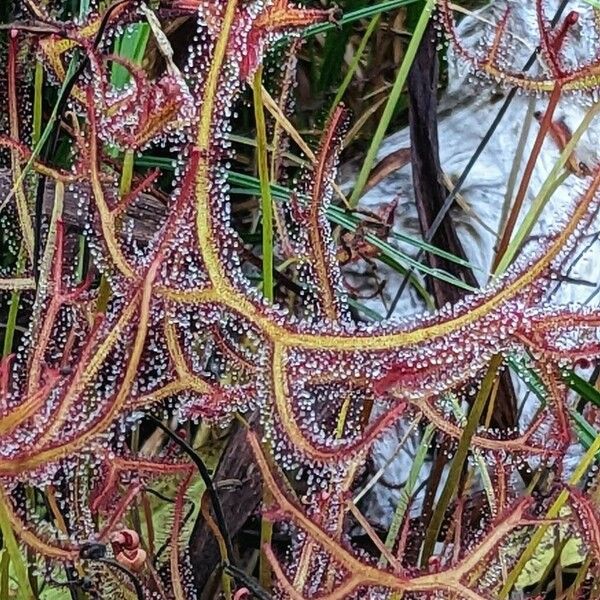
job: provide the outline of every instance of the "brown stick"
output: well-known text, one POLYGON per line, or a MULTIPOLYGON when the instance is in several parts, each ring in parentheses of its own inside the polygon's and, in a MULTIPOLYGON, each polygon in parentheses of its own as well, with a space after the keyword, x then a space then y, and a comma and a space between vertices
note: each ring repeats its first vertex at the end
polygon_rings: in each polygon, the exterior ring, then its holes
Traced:
MULTIPOLYGON (((139 200, 132 206, 128 207, 125 214, 129 218, 133 220, 133 238, 139 242, 148 242, 166 216, 166 208, 160 200, 150 194, 142 193, 139 200)), ((63 220, 65 224, 76 227, 81 227, 92 215, 86 214, 87 205, 83 201, 83 215, 77 213, 82 202, 89 194, 89 187, 84 182, 67 188, 65 193, 63 213, 63 220)), ((54 190, 55 186, 52 181, 48 181, 45 186, 42 213, 47 216, 51 216, 54 200, 54 190)), ((6 169, 0 169, 0 197, 7 196, 12 187, 12 180, 10 170, 6 169)))

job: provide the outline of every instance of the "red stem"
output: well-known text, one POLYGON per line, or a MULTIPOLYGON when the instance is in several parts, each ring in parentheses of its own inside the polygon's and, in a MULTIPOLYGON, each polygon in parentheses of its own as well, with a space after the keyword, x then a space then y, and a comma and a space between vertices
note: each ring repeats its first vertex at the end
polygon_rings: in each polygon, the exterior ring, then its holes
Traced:
POLYGON ((540 153, 547 134, 551 128, 553 116, 561 96, 562 89, 560 85, 556 84, 552 92, 547 109, 541 122, 539 131, 527 163, 525 169, 515 200, 503 229, 502 235, 500 240, 492 267, 492 271, 495 271, 506 251, 512 235, 526 195, 536 163, 540 153))

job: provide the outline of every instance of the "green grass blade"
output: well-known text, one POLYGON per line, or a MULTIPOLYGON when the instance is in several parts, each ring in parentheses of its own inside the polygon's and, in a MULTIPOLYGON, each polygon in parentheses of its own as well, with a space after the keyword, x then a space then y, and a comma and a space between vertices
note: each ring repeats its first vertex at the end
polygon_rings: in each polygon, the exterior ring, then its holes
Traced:
POLYGON ((353 299, 349 297, 347 301, 349 306, 353 308, 358 312, 362 313, 370 319, 375 322, 383 320, 383 316, 378 313, 374 310, 353 299))
POLYGON ((575 429, 580 442, 585 449, 589 449, 598 435, 599 433, 584 417, 575 410, 570 410, 570 414, 575 424, 575 429))
MULTIPOLYGON (((393 550, 402 523, 418 480, 418 476, 421 470, 428 452, 435 431, 435 427, 429 423, 425 429, 414 459, 411 466, 407 480, 402 488, 390 527, 385 540, 385 545, 389 550, 393 550)), ((378 565, 381 568, 386 566, 387 562, 385 557, 381 556, 378 565)))
POLYGON ((504 358, 500 355, 495 355, 491 361, 470 411, 469 415, 449 470, 448 476, 426 532, 421 559, 421 564, 426 564, 428 559, 432 556, 445 514, 456 491, 462 471, 470 449, 471 440, 480 422, 481 416, 496 379, 498 370, 504 358))
POLYGON ((359 174, 352 194, 349 200, 351 206, 356 206, 363 192, 376 159, 377 153, 387 131, 410 71, 411 67, 435 6, 436 0, 427 0, 417 24, 409 45, 386 104, 381 120, 376 130, 359 174))
POLYGON ((362 19, 370 18, 375 15, 413 4, 421 0, 388 0, 377 3, 373 6, 366 7, 347 13, 340 19, 338 23, 325 23, 313 26, 304 32, 303 37, 309 37, 323 33, 341 26, 347 25, 362 19))
POLYGON ((253 96, 257 135, 257 157, 260 186, 262 221, 262 244, 263 266, 263 294, 271 303, 274 299, 274 261, 273 242, 274 238, 273 225, 273 206, 269 176, 267 150, 267 138, 262 91, 262 68, 259 68, 254 78, 253 85, 253 96))
MULTIPOLYGON (((399 241, 407 243, 421 250, 423 250, 466 268, 483 272, 484 270, 464 259, 424 241, 425 240, 395 231, 391 231, 388 236, 399 241)), ((334 223, 342 225, 342 219, 345 219, 344 223, 353 223, 357 226, 363 221, 356 214, 352 214, 337 206, 332 205, 328 209, 328 217, 334 223)))
POLYGON ((0 552, 0 600, 9 599, 10 567, 10 555, 6 549, 2 549, 0 552))
POLYGON ((526 364, 525 356, 510 353, 505 357, 507 363, 511 369, 526 385, 530 391, 534 393, 537 398, 544 403, 547 394, 547 390, 543 382, 537 373, 526 364))
POLYGON ((34 90, 32 136, 32 141, 34 145, 40 140, 42 132, 42 123, 43 109, 42 105, 43 97, 44 72, 42 63, 38 61, 36 63, 34 79, 34 90))
MULTIPOLYGON (((115 40, 114 48, 115 54, 132 62, 138 66, 142 63, 150 33, 150 26, 146 23, 134 23, 127 28, 126 31, 115 40)), ((129 72, 126 68, 119 64, 114 63, 111 68, 111 82, 116 88, 121 89, 129 83, 131 77, 129 72)))
POLYGON ((363 36, 349 67, 348 71, 342 83, 341 84, 333 101, 330 113, 332 113, 341 101, 356 72, 369 40, 379 24, 381 13, 374 16, 371 20, 363 36))
MULTIPOLYGON (((408 271, 408 267, 413 266, 417 271, 437 278, 470 292, 477 290, 445 271, 430 268, 425 264, 416 261, 407 254, 395 248, 385 241, 372 234, 366 234, 365 239, 374 245, 381 251, 380 259, 400 273, 405 275, 408 271)), ((262 188, 260 180, 250 175, 233 171, 227 171, 227 180, 232 187, 230 193, 262 196, 262 188)), ((460 265, 479 270, 468 261, 454 255, 416 238, 393 231, 390 236, 432 253, 460 265)), ((332 223, 339 225, 352 232, 356 232, 362 220, 340 208, 335 206, 330 206, 327 210, 327 216, 332 223)), ((156 167, 167 170, 174 169, 173 161, 169 158, 149 156, 136 157, 136 165, 143 167, 156 167)), ((271 182, 268 189, 273 201, 289 201, 293 193, 289 188, 271 182)), ((410 282, 416 286, 418 292, 430 306, 430 296, 416 278, 412 277, 410 282)), ((297 195, 299 200, 308 200, 308 196, 297 195)))
POLYGON ((10 557, 10 560, 13 566, 13 571, 18 584, 18 598, 25 600, 34 600, 34 595, 28 577, 27 567, 12 528, 9 513, 5 504, 6 498, 6 494, 3 490, 0 494, 0 529, 2 533, 4 546, 10 557))
POLYGON ((579 394, 583 398, 596 406, 600 406, 600 391, 590 383, 571 370, 565 370, 563 373, 563 377, 568 386, 579 394))
MULTIPOLYGON (((273 244, 274 240, 273 221, 273 200, 271 194, 267 149, 267 136, 262 89, 262 67, 259 67, 254 77, 252 85, 254 110, 256 125, 257 159, 260 184, 262 227, 262 260, 263 294, 272 303, 274 299, 274 253, 273 244)), ((261 585, 268 589, 271 583, 271 571, 270 564, 265 554, 261 551, 259 565, 259 580, 261 585)), ((261 547, 271 544, 273 532, 273 524, 264 518, 261 522, 261 547)), ((268 504, 270 497, 270 490, 266 486, 263 490, 263 501, 268 504)))

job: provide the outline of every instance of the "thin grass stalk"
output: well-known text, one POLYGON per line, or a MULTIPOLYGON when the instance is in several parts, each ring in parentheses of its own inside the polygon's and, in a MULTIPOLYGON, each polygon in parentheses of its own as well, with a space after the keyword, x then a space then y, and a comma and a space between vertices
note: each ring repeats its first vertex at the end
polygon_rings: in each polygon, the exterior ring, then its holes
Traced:
POLYGON ((274 262, 273 243, 274 239, 273 224, 273 208, 269 175, 267 151, 267 137, 262 88, 262 67, 259 67, 254 77, 252 88, 253 88, 254 109, 255 113, 257 136, 257 157, 261 196, 262 232, 263 278, 263 294, 270 301, 274 301, 274 262))
POLYGON ((383 543, 364 516, 358 509, 350 499, 347 503, 348 509, 365 532, 375 546, 379 551, 384 559, 388 562, 397 573, 400 570, 401 566, 398 560, 394 557, 390 551, 383 543))
POLYGON ((79 15, 80 19, 84 19, 87 15, 89 11, 90 5, 90 0, 80 0, 79 5, 79 15))
POLYGON ((0 599, 9 599, 10 568, 10 555, 4 547, 0 552, 0 599))
POLYGON ((506 220, 510 211, 512 198, 516 188, 518 176, 525 151, 526 142, 530 132, 534 114, 536 101, 534 96, 529 101, 522 129, 517 144, 509 177, 507 184, 507 188, 504 199, 500 221, 500 230, 504 228, 506 220))
MULTIPOLYGON (((270 173, 270 180, 276 182, 279 178, 282 158, 285 157, 294 161, 302 165, 307 165, 306 161, 295 156, 291 153, 284 150, 284 144, 282 143, 284 130, 280 122, 276 120, 274 124, 271 145, 267 150, 271 152, 270 173)), ((293 92, 293 84, 296 79, 297 56, 301 42, 297 39, 290 47, 283 75, 277 106, 282 113, 285 113, 285 108, 293 92)), ((279 221, 278 211, 274 211, 277 227, 283 226, 279 221)), ((256 145, 256 140, 248 140, 255 145, 256 145)), ((238 139, 244 136, 236 136, 238 139)))
POLYGON ((343 147, 348 147, 373 115, 374 115, 386 101, 385 95, 383 97, 372 104, 362 113, 345 136, 343 143, 343 147))
POLYGON ((131 189, 132 179, 133 181, 134 162, 135 156, 133 150, 127 150, 124 154, 119 189, 121 197, 126 196, 131 189))
MULTIPOLYGON (((434 434, 436 430, 434 426, 430 424, 425 429, 422 438, 411 466, 407 480, 402 488, 394 514, 384 544, 388 550, 392 551, 396 543, 397 537, 409 506, 411 497, 414 492, 418 477, 423 465, 434 434)), ((383 568, 388 564, 386 558, 382 555, 379 560, 378 567, 383 568)))
MULTIPOLYGON (((14 340, 14 335, 16 330, 17 320, 20 302, 21 292, 17 290, 11 293, 10 307, 8 314, 4 337, 2 355, 5 357, 9 355, 12 351, 14 340)), ((26 259, 26 251, 22 246, 19 254, 16 271, 18 275, 22 273, 25 267, 26 259)))
POLYGON ((421 0, 387 0, 368 7, 361 8, 346 14, 340 19, 338 23, 325 23, 313 26, 306 31, 303 35, 304 39, 310 37, 335 29, 337 27, 344 26, 363 19, 369 18, 382 13, 413 4, 421 0))
MULTIPOLYGON (((133 179, 135 156, 134 150, 128 149, 123 156, 123 161, 119 187, 120 198, 122 199, 130 192, 133 179)), ((141 521, 138 501, 135 498, 133 502, 132 519, 133 527, 141 537, 142 535, 141 521)), ((138 452, 140 444, 140 432, 139 427, 135 427, 132 432, 131 437, 131 448, 134 453, 138 452)), ((103 273, 101 280, 101 289, 107 296, 107 302, 111 293, 109 281, 103 273)), ((142 38, 144 49, 148 37, 146 32, 145 38, 142 38)), ((82 242, 85 244, 85 237, 82 242)))
MULTIPOLYGON (((255 74, 252 85, 256 125, 257 147, 257 157, 261 196, 262 230, 263 282, 263 294, 272 303, 274 299, 274 262, 273 243, 274 239, 273 222, 273 207, 269 177, 269 171, 267 151, 267 136, 262 87, 262 65, 255 74)), ((273 524, 265 519, 261 519, 261 551, 259 565, 259 581, 261 586, 266 589, 271 589, 271 569, 269 561, 262 548, 271 546, 273 531, 273 524)), ((267 506, 271 500, 269 489, 265 487, 263 491, 263 501, 267 506)))
POLYGON ((9 555, 13 566, 13 571, 18 584, 18 588, 17 597, 21 600, 33 600, 35 597, 29 581, 27 565, 26 565, 11 525, 10 515, 5 504, 9 501, 3 488, 0 493, 0 529, 2 533, 4 547, 9 555))
POLYGON ((370 174, 375 162, 378 151, 391 121, 405 84, 411 67, 435 6, 437 0, 428 0, 419 19, 392 88, 381 118, 364 161, 354 189, 349 201, 351 207, 356 207, 368 180, 370 174))
POLYGON ((503 360, 502 355, 495 355, 491 360, 475 400, 471 408, 463 434, 459 441, 458 446, 448 473, 447 479, 426 532, 421 557, 421 564, 426 564, 428 559, 432 556, 446 511, 449 506, 457 487, 469 452, 471 440, 478 426, 489 396, 492 391, 497 372, 503 360))
MULTIPOLYGON (((312 557, 316 547, 315 543, 311 540, 307 540, 303 547, 294 579, 294 585, 298 590, 303 590, 309 573, 312 557)), ((348 396, 344 401, 338 414, 335 435, 336 439, 342 439, 351 403, 351 396, 348 396)), ((356 463, 352 463, 346 470, 339 489, 347 490, 351 486, 356 474, 356 463)), ((369 535, 369 527, 365 528, 361 520, 362 516, 356 507, 356 503, 350 499, 346 508, 352 511, 355 517, 369 535)), ((328 569, 329 588, 331 588, 336 575, 329 564, 328 569)), ((339 519, 336 535, 340 536, 343 523, 343 516, 339 519)), ((374 542, 377 546, 377 541, 373 539, 374 542)))
MULTIPOLYGON (((278 154, 280 158, 285 158, 297 165, 302 167, 306 167, 310 164, 306 160, 290 152, 278 150, 278 154)), ((245 145, 256 149, 256 140, 245 136, 231 133, 227 137, 229 141, 245 145)), ((267 148, 270 153, 274 153, 276 148, 272 142, 267 148)), ((281 132, 281 128, 276 123, 275 132, 281 132)), ((273 163, 270 170, 273 174, 273 163)), ((141 161, 145 161, 145 157, 141 157, 141 161)), ((271 180, 275 180, 275 178, 272 174, 271 180)))
POLYGON ((357 49, 349 66, 347 74, 342 82, 334 99, 330 111, 330 116, 341 101, 356 72, 369 40, 379 24, 381 13, 379 13, 372 18, 365 32, 357 49))
MULTIPOLYGON (((483 455, 479 449, 473 448, 472 452, 474 461, 477 467, 490 509, 495 515, 497 508, 497 503, 493 487, 483 455)), ((454 416, 459 422, 463 428, 467 421, 465 414, 460 405, 459 400, 453 393, 449 398, 454 416)), ((499 383, 499 379, 496 379, 488 404, 487 414, 485 418, 486 426, 489 426, 489 420, 491 417, 499 383)), ((466 476, 464 486, 469 485, 469 478, 466 476)))
POLYGON ((78 234, 78 245, 76 273, 76 281, 79 283, 83 281, 85 277, 86 265, 86 239, 84 234, 78 234))
POLYGON ((560 85, 556 84, 553 89, 552 93, 532 149, 530 154, 513 204, 504 227, 493 264, 493 270, 495 270, 502 259, 510 242, 518 217, 521 211, 532 176, 544 142, 552 124, 553 117, 562 93, 562 89, 560 85))
POLYGON ((44 78, 43 64, 38 61, 35 66, 34 83, 33 115, 32 130, 32 142, 35 146, 41 138, 42 130, 42 123, 43 109, 42 105, 43 95, 42 97, 44 78))

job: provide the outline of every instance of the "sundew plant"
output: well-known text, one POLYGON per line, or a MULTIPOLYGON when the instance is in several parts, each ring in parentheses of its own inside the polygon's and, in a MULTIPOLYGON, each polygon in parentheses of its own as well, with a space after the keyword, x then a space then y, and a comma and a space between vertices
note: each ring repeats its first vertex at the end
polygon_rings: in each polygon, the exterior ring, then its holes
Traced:
MULTIPOLYGON (((576 160, 578 144, 598 114, 600 9, 592 3, 535 1, 532 57, 521 61, 513 0, 478 22, 481 33, 475 46, 462 38, 460 20, 473 17, 474 3, 389 1, 332 3, 265 0, 55 1, 17 0, 3 2, 0 48, 0 197, 3 360, 0 364, 0 599, 161 598, 419 599, 600 598, 600 512, 595 460, 600 449, 596 360, 600 349, 600 309, 582 304, 560 305, 548 300, 597 228, 600 179, 599 165, 576 160), (533 146, 523 157, 484 286, 398 253, 387 241, 394 216, 361 212, 360 198, 381 170, 374 161, 386 129, 409 112, 416 203, 435 180, 422 165, 437 154, 436 140, 419 132, 420 107, 438 94, 436 63, 451 52, 476 86, 495 87, 507 103, 519 93, 536 97, 540 105, 533 146), (340 101, 384 34, 403 29, 399 60, 364 147, 351 146, 357 117, 340 101), (375 484, 369 455, 402 422, 417 448, 386 531, 372 525, 359 500, 375 484), (385 319, 365 308, 341 267, 360 262, 390 264, 437 309, 385 319), (298 116, 296 90, 309 60, 329 78, 338 39, 346 78, 334 85, 334 100, 298 116), (492 426, 502 387, 512 377, 524 381, 537 401, 535 414, 508 427, 492 426), (533 244, 525 242, 552 196, 568 180, 576 191, 533 244), (534 169, 547 142, 560 145, 560 158, 540 189, 531 190, 534 169), (361 164, 349 195, 336 177, 341 155, 352 150, 361 164), (554 117, 563 103, 577 103, 586 110, 580 126, 571 132, 554 117), (582 61, 571 52, 583 39, 591 51, 582 61), (461 290, 446 304, 439 285, 461 290), (419 475, 429 481, 424 499, 417 487, 419 475), (575 467, 564 459, 576 447, 575 467), (345 43, 354 53, 343 60, 345 43)), ((415 245, 426 255, 469 267, 428 225, 415 245)), ((444 194, 449 203, 460 194, 460 182, 444 194)), ((481 131, 483 145, 495 131, 481 131)), ((435 130, 435 108, 427 124, 435 130)))

